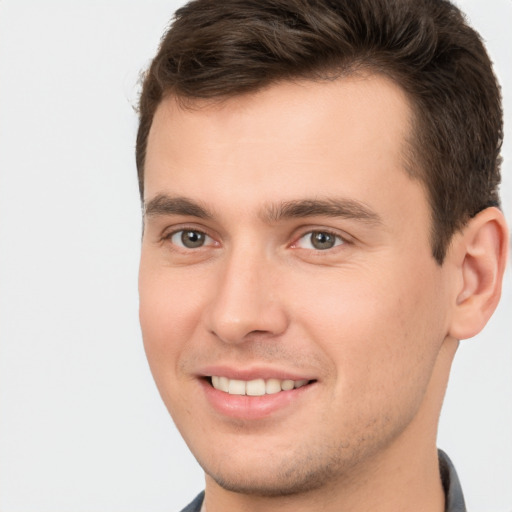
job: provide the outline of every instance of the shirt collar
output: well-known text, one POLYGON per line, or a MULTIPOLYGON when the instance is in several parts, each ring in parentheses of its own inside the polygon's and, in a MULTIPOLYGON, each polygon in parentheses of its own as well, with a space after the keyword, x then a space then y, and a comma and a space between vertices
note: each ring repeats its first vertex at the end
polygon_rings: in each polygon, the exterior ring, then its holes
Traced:
POLYGON ((466 512, 466 506, 460 482, 453 464, 447 455, 442 450, 438 450, 439 463, 442 483, 444 488, 446 501, 445 504, 445 512, 466 512))

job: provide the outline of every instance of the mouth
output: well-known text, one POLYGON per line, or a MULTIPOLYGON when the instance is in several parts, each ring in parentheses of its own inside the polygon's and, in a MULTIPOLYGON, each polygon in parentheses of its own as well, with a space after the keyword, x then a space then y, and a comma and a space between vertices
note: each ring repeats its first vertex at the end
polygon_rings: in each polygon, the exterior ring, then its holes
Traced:
POLYGON ((297 373, 279 369, 263 368, 254 368, 237 369, 230 367, 213 366, 202 370, 198 380, 203 390, 207 402, 214 412, 224 419, 235 418, 239 420, 262 420, 266 418, 282 418, 297 411, 302 410, 308 399, 314 395, 318 380, 309 375, 301 375, 297 373))
POLYGON ((278 393, 285 392, 300 388, 314 382, 306 379, 297 380, 272 378, 266 379, 261 378, 250 380, 231 379, 226 376, 214 376, 206 377, 212 387, 217 390, 232 395, 244 395, 257 397, 267 395, 273 395, 278 393))

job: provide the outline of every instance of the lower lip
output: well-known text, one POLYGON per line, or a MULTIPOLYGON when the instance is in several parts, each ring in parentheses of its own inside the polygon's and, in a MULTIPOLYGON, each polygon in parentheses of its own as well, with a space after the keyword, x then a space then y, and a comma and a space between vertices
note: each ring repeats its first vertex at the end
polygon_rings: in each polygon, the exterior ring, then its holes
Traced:
POLYGON ((234 395, 215 389, 207 380, 201 379, 201 384, 208 401, 215 410, 225 416, 240 419, 253 420, 266 418, 280 411, 287 409, 291 406, 296 404, 304 395, 310 391, 314 384, 311 383, 304 386, 287 391, 283 391, 273 394, 268 394, 260 396, 234 395))

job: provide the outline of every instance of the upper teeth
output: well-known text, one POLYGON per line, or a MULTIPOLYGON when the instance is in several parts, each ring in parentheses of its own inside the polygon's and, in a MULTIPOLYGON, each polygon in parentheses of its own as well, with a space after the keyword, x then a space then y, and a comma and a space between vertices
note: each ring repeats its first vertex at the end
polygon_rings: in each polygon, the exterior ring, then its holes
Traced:
POLYGON ((286 391, 303 386, 309 382, 308 380, 298 380, 296 381, 287 379, 283 380, 271 378, 266 380, 262 379, 257 379, 248 381, 232 379, 220 376, 212 376, 211 380, 214 388, 231 394, 238 395, 261 396, 267 394, 273 394, 282 391, 286 391))

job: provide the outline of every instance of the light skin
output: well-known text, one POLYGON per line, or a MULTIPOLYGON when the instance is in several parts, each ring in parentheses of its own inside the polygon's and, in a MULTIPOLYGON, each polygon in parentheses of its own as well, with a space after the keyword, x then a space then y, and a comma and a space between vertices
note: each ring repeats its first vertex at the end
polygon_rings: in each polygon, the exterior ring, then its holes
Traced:
POLYGON ((451 364, 459 340, 474 335, 482 328, 497 304, 505 259, 507 231, 501 213, 492 207, 478 214, 453 240, 443 266, 433 260, 430 242, 430 210, 424 187, 405 172, 403 157, 411 124, 411 108, 400 87, 379 76, 358 76, 325 83, 301 82, 276 84, 259 92, 214 103, 203 102, 186 109, 169 96, 157 110, 149 138, 145 171, 145 224, 140 271, 140 316, 146 353, 161 396, 186 442, 206 472, 206 507, 208 512, 244 510, 322 511, 444 511, 444 497, 439 476, 436 448, 437 422, 451 364), (235 396, 211 386, 211 376, 243 381, 293 380, 300 387, 262 396, 235 396))

